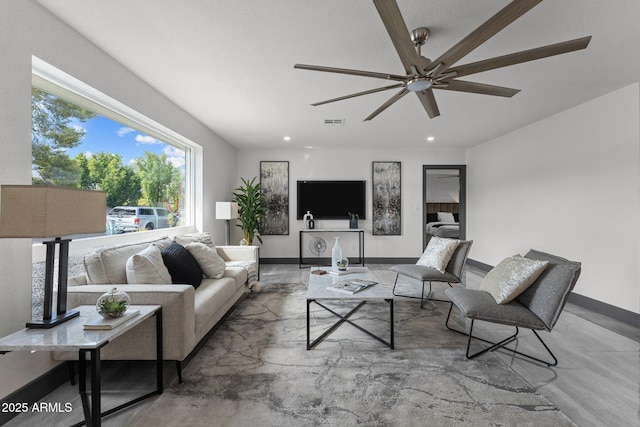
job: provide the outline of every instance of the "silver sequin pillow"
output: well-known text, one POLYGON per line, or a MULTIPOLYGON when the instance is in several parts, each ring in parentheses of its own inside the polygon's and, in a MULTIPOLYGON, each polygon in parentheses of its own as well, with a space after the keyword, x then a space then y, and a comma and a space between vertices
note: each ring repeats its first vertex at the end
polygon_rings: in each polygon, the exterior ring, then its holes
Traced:
POLYGON ((481 284, 479 289, 487 292, 491 294, 498 304, 505 304, 511 301, 532 285, 545 269, 549 261, 543 261, 526 258, 520 255, 515 255, 501 261, 497 266, 487 273, 481 284))
POLYGON ((424 252, 416 264, 421 265, 438 270, 439 272, 444 273, 447 265, 451 258, 459 243, 459 240, 444 238, 433 236, 430 240, 424 252))

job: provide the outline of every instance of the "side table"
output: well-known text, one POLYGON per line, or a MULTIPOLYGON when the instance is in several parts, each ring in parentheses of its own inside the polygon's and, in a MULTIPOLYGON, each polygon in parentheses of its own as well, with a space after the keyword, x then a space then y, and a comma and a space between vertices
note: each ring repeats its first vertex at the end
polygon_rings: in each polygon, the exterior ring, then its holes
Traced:
POLYGON ((85 420, 73 426, 101 426, 101 418, 126 408, 157 394, 163 394, 163 377, 162 312, 162 307, 158 305, 136 305, 129 308, 139 310, 139 314, 122 324, 110 330, 84 330, 83 326, 88 321, 98 315, 94 306, 82 306, 75 308, 80 311, 80 316, 49 329, 24 329, 0 339, 0 354, 15 351, 78 351, 79 357, 79 392, 81 397, 85 420), (156 390, 101 413, 101 370, 100 349, 110 342, 153 316, 156 320, 156 390), (87 354, 90 354, 91 386, 91 400, 90 405, 87 397, 86 374, 87 354))

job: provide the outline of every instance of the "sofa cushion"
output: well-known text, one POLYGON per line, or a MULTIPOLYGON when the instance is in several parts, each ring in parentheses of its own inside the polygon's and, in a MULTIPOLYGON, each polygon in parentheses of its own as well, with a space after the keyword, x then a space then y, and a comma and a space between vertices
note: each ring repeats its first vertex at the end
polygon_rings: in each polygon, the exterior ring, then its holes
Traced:
POLYGON ((127 283, 126 264, 129 258, 145 249, 152 243, 156 243, 161 249, 169 245, 172 241, 167 236, 162 238, 149 240, 138 242, 106 246, 85 255, 83 261, 85 268, 88 284, 120 284, 127 283))
POLYGON ((237 283, 232 277, 224 277, 220 279, 204 279, 202 283, 195 293, 195 323, 197 331, 207 324, 209 320, 236 292, 237 283))
POLYGON ((160 252, 165 265, 169 272, 171 277, 172 284, 189 284, 193 286, 197 289, 200 285, 203 277, 203 272, 200 266, 196 260, 186 248, 178 243, 174 242, 160 252))
POLYGON ((540 330, 546 329, 545 324, 535 314, 519 303, 515 301, 505 304, 497 304, 494 298, 486 291, 462 288, 449 288, 444 292, 460 310, 462 315, 468 318, 503 324, 540 330))
POLYGON ((220 278, 224 276, 225 262, 218 254, 215 248, 212 248, 202 243, 197 242, 185 245, 186 248, 196 260, 207 278, 220 278))
POLYGON ((208 246, 208 247, 215 248, 215 244, 213 238, 211 234, 207 232, 203 232, 199 233, 190 233, 174 237, 174 241, 184 246, 190 243, 202 243, 208 246))
POLYGON ((236 289, 245 285, 249 281, 248 272, 244 267, 238 266, 230 266, 229 266, 228 262, 224 272, 224 277, 233 278, 236 282, 236 289))
POLYGON ((169 271, 165 266, 161 252, 160 245, 153 243, 138 253, 131 256, 126 262, 126 281, 121 283, 144 284, 167 284, 171 283, 171 277, 169 271))

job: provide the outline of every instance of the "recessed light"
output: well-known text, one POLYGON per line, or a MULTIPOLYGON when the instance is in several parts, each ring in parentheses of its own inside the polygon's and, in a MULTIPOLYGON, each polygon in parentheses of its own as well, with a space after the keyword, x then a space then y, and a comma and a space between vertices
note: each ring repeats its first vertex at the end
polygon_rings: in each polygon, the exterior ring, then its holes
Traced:
POLYGON ((289 141, 291 140, 290 136, 284 136, 283 140, 285 141, 289 141))
POLYGON ((432 136, 428 136, 427 139, 428 142, 432 142, 436 139, 432 136))

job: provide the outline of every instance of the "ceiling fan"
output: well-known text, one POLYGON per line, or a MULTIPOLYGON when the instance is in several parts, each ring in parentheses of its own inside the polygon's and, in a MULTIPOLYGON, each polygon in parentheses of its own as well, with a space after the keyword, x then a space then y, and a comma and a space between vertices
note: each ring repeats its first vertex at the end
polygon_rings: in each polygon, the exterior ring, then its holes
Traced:
POLYGON ((543 0, 514 0, 447 51, 432 61, 421 55, 421 47, 429 37, 429 28, 421 27, 409 32, 395 0, 372 0, 379 14, 404 67, 406 75, 392 74, 312 65, 296 64, 293 68, 360 76, 395 81, 395 84, 356 93, 311 104, 316 106, 392 89, 401 90, 363 120, 371 120, 409 92, 415 92, 430 118, 438 117, 440 113, 433 93, 434 89, 448 90, 506 97, 511 97, 518 93, 518 89, 460 80, 459 77, 566 53, 586 48, 591 40, 590 36, 518 52, 462 65, 455 65, 459 60, 541 2, 543 0))

